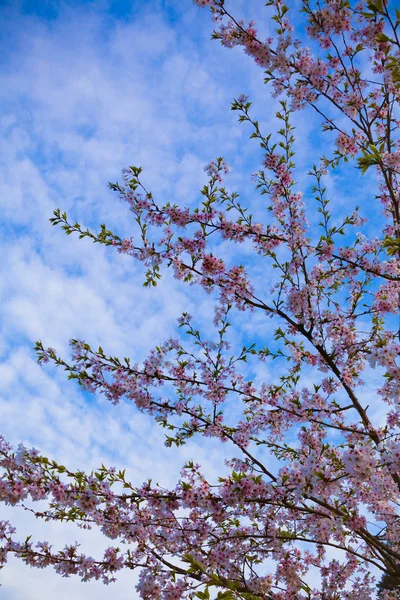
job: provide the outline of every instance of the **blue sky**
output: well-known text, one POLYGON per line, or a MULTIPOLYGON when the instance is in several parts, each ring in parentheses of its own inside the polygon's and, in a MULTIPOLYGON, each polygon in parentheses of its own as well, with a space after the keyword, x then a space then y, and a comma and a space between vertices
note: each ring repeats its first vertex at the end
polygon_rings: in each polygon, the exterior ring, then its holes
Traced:
MULTIPOLYGON (((155 291, 142 288, 143 270, 128 258, 51 228, 48 221, 57 206, 85 225, 95 227, 104 222, 120 236, 130 235, 130 212, 107 188, 107 182, 119 180, 121 168, 130 164, 142 165, 146 184, 160 200, 192 205, 199 201, 199 190, 206 181, 203 166, 216 156, 224 156, 233 169, 228 181, 231 187, 243 191, 257 213, 263 209, 250 184, 250 174, 259 168, 260 151, 249 138, 250 130, 236 124, 236 114, 229 111, 232 98, 244 92, 250 96, 261 124, 271 130, 277 105, 263 86, 263 72, 238 50, 228 52, 210 40, 212 24, 206 11, 200 11, 189 0, 84 2, 12 1, 0 7, 1 128, 0 153, 1 256, 0 269, 0 298, 2 318, 0 332, 0 415, 10 442, 36 446, 45 453, 76 468, 94 468, 102 463, 126 468, 138 485, 150 476, 166 485, 173 483, 185 459, 195 457, 214 478, 223 458, 211 441, 192 442, 180 450, 165 450, 163 432, 130 405, 111 407, 103 399, 84 396, 60 371, 37 366, 32 347, 38 337, 68 358, 70 337, 82 338, 115 354, 141 360, 149 349, 176 331, 176 319, 186 309, 211 332, 213 298, 177 283, 168 274, 155 291)), ((50 570, 32 570, 12 558, 7 568, 0 572, 1 597, 7 600, 48 600, 57 594, 58 600, 117 597, 121 600, 136 598, 132 574, 123 574, 111 590, 99 584, 81 584, 78 579, 61 579, 50 570)), ((97 553, 108 544, 95 532, 88 533, 63 525, 49 527, 30 518, 28 514, 0 506, 0 518, 12 518, 23 537, 32 533, 38 540, 49 539, 58 548, 66 541, 82 540, 82 551, 97 553)), ((296 163, 306 165, 318 140, 305 112, 294 116, 300 145, 296 163)), ((271 321, 259 319, 243 325, 240 340, 270 333, 271 321)), ((339 214, 349 201, 349 193, 340 174, 326 182, 331 191, 343 190, 336 203, 339 214)), ((258 22, 264 14, 264 2, 254 1, 251 16, 258 22)), ((247 0, 235 0, 231 3, 241 16, 248 13, 247 0)), ((350 201, 362 200, 363 189, 359 188, 350 201)), ((257 378, 269 377, 268 366, 257 378)), ((261 271, 260 281, 272 275, 261 271)))

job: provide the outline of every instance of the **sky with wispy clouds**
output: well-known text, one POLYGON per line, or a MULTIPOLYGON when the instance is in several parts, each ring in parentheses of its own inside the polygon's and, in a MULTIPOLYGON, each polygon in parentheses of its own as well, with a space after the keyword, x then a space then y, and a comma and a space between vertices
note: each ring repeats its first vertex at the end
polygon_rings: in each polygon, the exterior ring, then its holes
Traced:
MULTIPOLYGON (((107 0, 95 1, 11 0, 0 5, 0 166, 0 313, 0 416, 2 433, 14 444, 21 442, 75 468, 94 469, 103 463, 126 469, 137 485, 150 477, 166 485, 173 484, 185 459, 194 458, 214 477, 224 463, 217 446, 210 441, 193 441, 180 450, 164 449, 164 433, 146 416, 127 403, 113 408, 104 399, 85 395, 57 369, 38 366, 32 347, 38 338, 68 359, 70 337, 81 338, 114 354, 140 360, 150 348, 176 332, 176 320, 185 309, 211 330, 213 298, 176 282, 167 273, 156 290, 143 288, 143 269, 127 257, 73 236, 66 238, 60 229, 48 225, 54 209, 60 207, 85 226, 96 228, 103 222, 122 237, 130 235, 130 212, 107 188, 107 182, 119 180, 121 168, 132 164, 144 167, 143 180, 161 203, 169 201, 194 206, 200 199, 199 190, 206 181, 203 165, 222 155, 232 167, 228 185, 251 195, 250 174, 258 169, 261 156, 258 146, 248 139, 250 131, 236 124, 236 114, 230 111, 231 100, 242 92, 251 95, 260 123, 268 127, 278 104, 263 87, 263 72, 238 50, 226 51, 210 39, 212 24, 206 11, 201 11, 188 0, 107 0)), ((120 600, 137 599, 132 573, 122 574, 111 589, 97 583, 81 584, 78 578, 62 579, 51 570, 33 570, 13 558, 0 573, 0 597, 5 600, 59 600, 115 597, 120 600)), ((71 526, 42 524, 21 510, 0 506, 0 518, 12 518, 22 536, 33 534, 36 539, 48 539, 60 550, 65 542, 82 541, 82 550, 98 555, 108 542, 95 532, 84 532, 71 526)), ((313 144, 312 129, 303 112, 295 121, 302 150, 299 161, 306 161, 313 144)), ((243 331, 249 336, 269 331, 270 323, 259 319, 251 325, 246 322, 243 331)), ((251 17, 263 21, 264 2, 252 0, 251 17)), ((247 16, 250 2, 235 0, 231 3, 242 16, 247 16)), ((260 199, 251 198, 256 211, 260 209, 260 199)))

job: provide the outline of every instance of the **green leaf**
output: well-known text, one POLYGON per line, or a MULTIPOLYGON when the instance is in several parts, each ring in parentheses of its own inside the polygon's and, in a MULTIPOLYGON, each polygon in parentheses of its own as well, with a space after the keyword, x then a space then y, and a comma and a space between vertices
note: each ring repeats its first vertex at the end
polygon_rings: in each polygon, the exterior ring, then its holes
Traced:
POLYGON ((202 600, 208 600, 210 599, 210 595, 208 587, 207 587, 204 592, 198 592, 194 595, 197 597, 201 599, 202 600))
POLYGON ((375 39, 379 42, 392 42, 391 38, 389 38, 386 34, 382 33, 380 33, 376 35, 375 39))
POLYGON ((383 242, 382 247, 386 249, 386 251, 389 256, 393 256, 400 252, 400 237, 394 238, 386 237, 383 242))

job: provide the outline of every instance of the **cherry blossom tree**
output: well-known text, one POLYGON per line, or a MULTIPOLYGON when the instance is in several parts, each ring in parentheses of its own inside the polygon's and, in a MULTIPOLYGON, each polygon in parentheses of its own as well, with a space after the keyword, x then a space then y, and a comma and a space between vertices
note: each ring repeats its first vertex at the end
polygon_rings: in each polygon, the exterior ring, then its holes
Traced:
POLYGON ((58 364, 86 390, 101 394, 113 404, 129 400, 167 429, 166 446, 183 445, 189 438, 212 437, 233 452, 219 481, 209 481, 199 464, 188 461, 173 489, 165 489, 149 481, 142 484, 127 482, 125 472, 103 466, 93 473, 76 472, 22 445, 15 450, 1 437, 0 500, 16 506, 29 502, 36 516, 47 521, 71 521, 80 526, 97 528, 113 542, 102 557, 83 556, 76 545, 54 550, 46 541, 22 540, 9 522, 0 522, 0 564, 5 565, 11 552, 33 567, 53 566, 60 575, 112 582, 122 569, 138 569, 138 595, 143 599, 209 598, 258 600, 360 600, 379 596, 387 600, 400 599, 400 364, 399 304, 400 300, 400 152, 399 129, 400 69, 399 10, 384 0, 366 0, 357 4, 347 0, 301 0, 301 13, 281 0, 270 0, 265 11, 277 32, 265 40, 253 22, 247 23, 231 13, 229 0, 195 0, 195 4, 210 11, 216 26, 213 37, 227 48, 240 47, 264 71, 271 94, 280 98, 279 132, 262 131, 247 96, 239 96, 231 105, 261 148, 263 164, 252 180, 264 203, 264 220, 256 223, 239 195, 222 184, 229 169, 221 157, 207 165, 208 181, 197 209, 162 202, 149 191, 139 167, 123 169, 123 182, 109 185, 128 205, 135 218, 133 238, 122 239, 102 225, 99 233, 91 232, 57 209, 51 223, 132 257, 146 266, 145 286, 155 286, 164 269, 171 268, 176 278, 205 290, 215 301, 215 337, 208 341, 187 312, 180 317, 181 338, 162 340, 140 364, 108 355, 102 348, 93 349, 84 341, 72 339, 72 359, 68 362, 38 341, 38 361, 58 364), (314 114, 327 143, 332 135, 337 143, 330 155, 310 157, 308 188, 301 190, 296 182, 295 142, 292 112, 306 108, 314 114), (339 219, 327 195, 325 180, 332 171, 343 169, 377 182, 376 193, 366 186, 364 206, 339 219), (275 333, 261 346, 255 342, 234 353, 229 345, 229 318, 240 310, 248 319, 269 318, 275 333), (256 384, 249 379, 265 361, 273 365, 278 378, 256 384), (275 269, 268 285, 253 276, 253 264, 275 269), (231 262, 219 256, 220 242, 231 247, 231 262), (308 40, 292 26, 306 19, 308 40), (240 248, 254 248, 240 264, 240 248), (46 510, 34 510, 37 500, 47 500, 46 510), (376 224, 369 228, 366 217, 376 214, 376 224))

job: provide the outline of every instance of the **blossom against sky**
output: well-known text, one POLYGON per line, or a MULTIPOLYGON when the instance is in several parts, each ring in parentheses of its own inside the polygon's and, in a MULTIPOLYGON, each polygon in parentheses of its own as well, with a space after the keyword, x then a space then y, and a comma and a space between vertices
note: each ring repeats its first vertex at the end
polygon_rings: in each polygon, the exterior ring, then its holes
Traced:
MULTIPOLYGON (((81 337, 121 355, 142 359, 148 349, 175 331, 177 317, 186 309, 204 317, 211 311, 209 298, 196 298, 196 309, 186 290, 166 277, 155 291, 142 288, 143 271, 130 260, 74 238, 65 238, 60 230, 51 229, 48 220, 58 205, 89 227, 103 222, 125 235, 129 233, 129 213, 107 189, 107 181, 119 179, 121 168, 132 163, 142 165, 154 192, 177 201, 195 202, 206 177, 202 167, 218 154, 228 154, 231 163, 245 164, 245 157, 234 153, 247 144, 247 135, 234 125, 235 119, 228 109, 233 96, 243 90, 263 89, 256 68, 247 69, 245 57, 229 55, 210 41, 210 22, 189 2, 139 2, 9 2, 0 8, 2 89, 0 93, 2 138, 0 148, 1 256, 0 296, 2 319, 0 338, 1 368, 0 412, 5 435, 14 443, 24 442, 75 468, 95 468, 103 462, 126 468, 139 484, 150 476, 167 484, 175 478, 185 459, 194 456, 203 463, 217 464, 218 457, 194 444, 165 454, 163 431, 130 406, 111 407, 103 400, 84 395, 60 372, 38 366, 32 347, 38 337, 69 357, 69 337, 81 337)), ((6 600, 33 600, 54 597, 83 599, 95 593, 97 598, 108 598, 110 591, 101 584, 82 585, 78 578, 62 579, 50 569, 38 572, 13 559, 0 574, 1 596, 6 600)), ((37 539, 48 539, 57 546, 83 539, 85 550, 94 552, 104 545, 101 534, 91 535, 69 526, 43 526, 21 510, 15 522, 22 536, 33 533, 37 539)), ((121 599, 136 597, 133 577, 126 573, 111 592, 121 599)), ((1 505, 1 519, 11 512, 1 505)), ((243 176, 238 168, 235 179, 243 176)))
MULTIPOLYGON (((0 9, 2 86, 0 93, 2 138, 0 148, 1 257, 0 294, 2 321, 0 333, 0 416, 8 439, 15 444, 22 442, 74 468, 95 468, 102 463, 128 469, 132 480, 139 483, 150 477, 166 484, 174 480, 185 459, 193 457, 213 474, 223 462, 214 443, 200 447, 194 442, 179 450, 165 450, 163 431, 127 403, 115 409, 100 398, 85 395, 59 371, 38 366, 32 347, 38 337, 68 357, 70 337, 87 339, 94 346, 100 344, 110 352, 140 360, 150 348, 176 331, 176 319, 186 309, 209 328, 212 321, 212 299, 176 283, 168 274, 156 290, 143 289, 143 269, 128 258, 52 229, 48 221, 57 206, 85 225, 95 227, 104 222, 121 236, 130 235, 129 211, 107 189, 107 182, 119 180, 121 168, 131 164, 142 165, 146 183, 162 200, 192 205, 199 201, 199 190, 207 179, 202 167, 219 155, 232 167, 228 185, 250 191, 250 174, 259 167, 257 145, 248 140, 249 132, 236 124, 236 115, 229 110, 231 99, 241 93, 250 94, 261 122, 267 123, 279 105, 262 85, 262 72, 238 49, 230 53, 209 40, 212 26, 207 14, 186 1, 60 2, 32 1, 3 3, 0 9)), ((1 595, 5 600, 63 598, 109 597, 110 590, 97 583, 82 585, 77 578, 61 579, 51 570, 32 570, 14 559, 0 574, 1 595)), ((37 539, 48 539, 58 547, 67 541, 83 540, 85 551, 94 552, 107 543, 98 535, 63 526, 51 527, 36 522, 22 509, 18 518, 13 520, 23 535, 34 534, 37 539)), ((313 142, 304 113, 295 118, 304 161, 313 142)), ((133 578, 125 572, 111 592, 120 599, 136 597, 133 578)), ((260 21, 265 3, 254 1, 250 16, 260 21)), ((249 9, 246 1, 233 3, 242 15, 249 9)), ((1 505, 1 519, 11 512, 1 505)))

